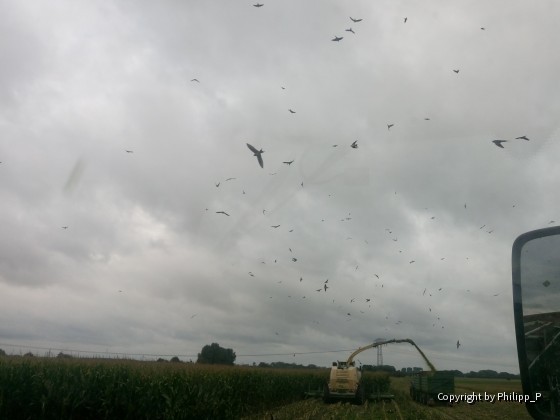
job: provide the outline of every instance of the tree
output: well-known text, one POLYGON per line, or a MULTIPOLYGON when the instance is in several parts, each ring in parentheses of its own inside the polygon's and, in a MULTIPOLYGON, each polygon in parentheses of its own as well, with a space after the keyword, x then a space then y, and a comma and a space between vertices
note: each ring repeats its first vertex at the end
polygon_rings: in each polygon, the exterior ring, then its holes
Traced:
POLYGON ((234 353, 232 349, 227 349, 223 348, 217 343, 213 343, 210 345, 205 345, 201 351, 198 355, 197 363, 206 364, 216 364, 233 365, 236 357, 235 351, 234 353))

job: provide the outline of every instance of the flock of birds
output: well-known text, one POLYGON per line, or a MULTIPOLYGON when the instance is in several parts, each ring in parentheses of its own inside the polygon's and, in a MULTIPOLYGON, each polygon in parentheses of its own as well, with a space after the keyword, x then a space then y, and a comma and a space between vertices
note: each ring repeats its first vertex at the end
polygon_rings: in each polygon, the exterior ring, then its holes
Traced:
MULTIPOLYGON (((263 155, 265 152, 262 148, 258 148, 246 142, 247 147, 256 159, 259 166, 264 169, 264 164, 263 155)), ((326 293, 331 287, 329 284, 329 279, 326 279, 319 288, 313 289, 319 293, 326 293)), ((511 141, 506 139, 496 139, 491 141, 496 146, 503 149, 506 142, 511 141)), ((371 309, 372 297, 361 297, 358 301, 368 305, 371 309)), ((214 213, 230 217, 231 215, 229 212, 224 210, 219 210, 214 213)), ((515 140, 529 141, 530 139, 527 135, 523 135, 515 138, 515 140)), ((349 146, 353 149, 358 149, 358 140, 354 140, 349 146)), ((348 215, 341 218, 340 221, 345 222, 352 220, 349 213, 348 215)), ((354 23, 359 23, 363 21, 363 19, 350 17, 350 20, 354 23)), ((341 36, 336 36, 331 40, 334 42, 339 42, 345 38, 341 36)), ((294 159, 287 161, 282 161, 282 163, 288 166, 292 165, 294 163, 294 159)), ((387 130, 390 131, 396 125, 393 123, 387 123, 387 130)), ((344 31, 354 34, 357 33, 350 27, 344 31)), ((257 8, 263 7, 264 4, 257 3, 252 5, 257 8)), ((350 304, 357 303, 356 299, 359 299, 355 297, 350 299, 350 304)), ((193 78, 190 82, 197 83, 201 83, 198 78, 193 78)), ((271 225, 271 228, 277 229, 281 227, 281 224, 271 225)), ((294 256, 290 258, 293 263, 298 262, 298 258, 294 256)), ((135 152, 129 149, 125 149, 126 154, 131 154, 135 152)), ((289 108, 288 110, 290 114, 296 114, 295 110, 289 108)), ((456 345, 457 350, 462 345, 458 339, 456 345)), ((234 180, 237 178, 232 177, 225 179, 225 182, 234 180)), ((304 282, 303 276, 299 276, 299 284, 304 282)), ((248 274, 252 277, 255 277, 255 273, 250 270, 248 274)), ((454 73, 459 74, 460 69, 451 69, 454 73)), ((388 228, 386 230, 390 236, 394 231, 388 228)), ((392 242, 397 242, 398 238, 391 236, 392 242)), ((395 324, 398 325, 402 323, 402 320, 397 320, 395 324)), ((222 182, 219 182, 214 185, 219 188, 222 182)), ((412 264, 416 262, 413 258, 408 263, 412 264)), ((379 274, 374 274, 375 278, 380 279, 379 274)), ((352 317, 351 312, 346 312, 347 316, 352 317)), ((407 23, 408 19, 406 16, 403 23, 407 23)), ((427 289, 424 289, 422 296, 426 294, 427 289)), ((263 209, 262 212, 264 216, 267 209, 263 209)), ((69 228, 67 226, 60 227, 65 230, 69 228)), ((331 146, 334 147, 339 147, 338 143, 331 146)), ((488 230, 487 233, 492 233, 494 230, 488 230)), ((435 220, 435 216, 431 216, 431 220, 435 220)), ((438 292, 442 292, 442 288, 438 288, 438 292)), ((432 313, 432 308, 430 307, 428 312, 432 313)), ((481 26, 480 30, 485 30, 485 28, 481 26)), ((355 266, 355 270, 357 271, 359 266, 355 266)), ((380 288, 384 288, 384 284, 382 283, 380 288)), ((425 120, 428 121, 431 119, 426 117, 425 120)), ((348 236, 347 240, 351 240, 352 238, 348 236)), ((467 207, 466 202, 464 206, 465 210, 467 207)), ((198 314, 194 314, 191 318, 195 317, 198 314)), ((288 298, 292 298, 292 296, 288 294, 288 298)), ((306 296, 302 296, 302 299, 306 299, 306 296)), ((335 298, 331 301, 335 304, 335 298)), ((433 323, 433 327, 435 327, 437 323, 433 323)), ((293 249, 289 248, 291 254, 293 249)), ((280 86, 284 91, 285 87, 280 86)), ((485 228, 484 224, 480 229, 485 228)), ((303 187, 303 182, 301 182, 301 187, 303 187)), ((442 262, 446 257, 442 257, 442 262)), ((360 313, 365 313, 361 309, 360 313)), ((445 328, 442 324, 440 328, 445 328)), ((275 258, 274 263, 278 262, 275 258)), ((498 296, 498 294, 494 294, 493 296, 498 296)), ((318 323, 318 321, 313 321, 314 323, 318 323)), ((438 321, 441 319, 437 316, 438 321)), ((246 194, 244 190, 242 194, 246 194)), ((389 319, 387 315, 385 319, 389 319)), ((275 335, 279 335, 277 331, 275 335)), ((293 232, 293 229, 288 231, 293 232)), ((263 265, 266 262, 262 261, 263 265)), ((549 222, 553 223, 554 221, 549 222)), ((277 282, 281 283, 282 281, 277 282)))
MULTIPOLYGON (((265 151, 261 148, 256 147, 246 142, 247 147, 256 159, 260 168, 264 168, 263 154, 265 151)), ((314 290, 317 292, 327 293, 327 291, 330 287, 327 280, 318 288, 314 290)), ((500 148, 504 148, 503 143, 510 141, 505 139, 496 139, 491 142, 500 148)), ((365 297, 361 300, 371 308, 372 298, 370 297, 365 297)), ((336 35, 332 39, 333 42, 341 42, 345 37, 336 35)), ((351 21, 356 24, 362 22, 362 18, 349 17, 351 21)), ((358 149, 358 139, 349 144, 352 149, 358 149)), ((514 139, 528 141, 531 139, 525 135, 517 137, 514 139)), ((230 214, 224 210, 216 211, 216 213, 221 215, 230 216, 230 214)), ((390 131, 396 125, 393 123, 387 123, 387 130, 390 131)), ((352 27, 350 27, 350 28, 344 30, 355 35, 356 33, 352 27)), ((282 163, 290 166, 295 160, 291 160, 289 161, 283 161, 282 163)), ((252 6, 259 8, 264 6, 264 4, 258 3, 252 6)), ((351 217, 343 217, 340 221, 347 221, 351 220, 351 217)), ((278 224, 276 225, 271 225, 271 228, 277 229, 282 225, 278 224)), ((462 345, 458 339, 456 345, 457 350, 462 345)), ((451 69, 455 74, 459 74, 460 69, 451 69)), ((292 114, 296 114, 296 111, 291 108, 287 110, 292 114)), ((196 78, 192 78, 192 82, 200 83, 200 81, 196 78)), ((394 324, 398 325, 402 323, 402 320, 397 320, 394 324)), ((356 303, 356 298, 352 298, 349 303, 356 303)), ((403 23, 407 23, 409 17, 404 17, 403 23)), ((248 274, 252 277, 256 275, 250 270, 248 274)), ((303 282, 303 276, 299 276, 299 283, 303 282)), ((414 259, 411 259, 408 264, 416 263, 414 259)), ((353 316, 349 311, 345 314, 349 317, 353 316)), ((493 229, 485 231, 489 234, 493 232, 493 229)), ((398 238, 391 238, 394 242, 398 242, 398 238)), ((424 121, 430 121, 430 118, 426 117, 425 116, 424 121)), ((296 262, 297 258, 293 257, 291 261, 296 262)), ((429 313, 432 313, 432 307, 428 308, 429 313)), ((339 147, 338 143, 331 146, 334 147, 339 147)), ((389 229, 385 229, 391 234, 393 232, 389 229)), ((431 220, 435 220, 435 216, 431 216, 431 220)), ((375 274, 375 278, 379 279, 379 275, 375 274)), ((442 292, 442 288, 438 288, 438 292, 442 292)), ((500 295, 497 293, 492 295, 493 297, 500 295)), ((424 289, 423 295, 425 295, 427 289, 424 289)), ((436 320, 441 321, 439 315, 436 320)), ((485 27, 481 27, 480 30, 485 30, 485 27)), ((433 327, 437 326, 436 325, 435 321, 432 326, 433 327)), ((484 225, 479 228, 482 229, 487 225, 484 225)), ((351 240, 352 238, 348 236, 347 240, 351 240)), ((466 210, 467 206, 465 202, 464 207, 466 210)), ((445 261, 445 256, 440 259, 445 261)), ((383 288, 385 284, 381 284, 381 288, 383 288)), ((292 296, 288 294, 288 298, 292 298, 292 296)), ((306 296, 302 296, 302 299, 306 299, 306 296)), ((335 304, 335 298, 331 301, 335 304)), ((266 210, 263 210, 263 215, 265 214, 266 210)), ((360 310, 361 314, 366 312, 360 310)), ((284 91, 285 87, 280 86, 284 91)), ((272 300, 272 295, 268 297, 272 300)), ((275 258, 274 263, 278 262, 275 258)), ((442 330, 444 327, 442 324, 441 326, 442 330)), ((242 194, 246 194, 244 190, 242 194)), ((281 279, 278 283, 282 283, 281 279)), ((318 323, 317 321, 313 321, 314 323, 318 323)), ((275 335, 279 335, 277 331, 275 335)), ((290 252, 293 252, 290 247, 290 252)), ((262 261, 263 265, 266 262, 262 261)), ((387 315, 386 319, 390 318, 387 315)), ((301 185, 303 188, 303 181, 301 185)), ((215 185, 218 187, 219 183, 215 185)), ((357 270, 358 266, 354 269, 357 270)), ((431 292, 429 295, 432 296, 431 292)), ((470 290, 465 291, 470 292, 470 290)))

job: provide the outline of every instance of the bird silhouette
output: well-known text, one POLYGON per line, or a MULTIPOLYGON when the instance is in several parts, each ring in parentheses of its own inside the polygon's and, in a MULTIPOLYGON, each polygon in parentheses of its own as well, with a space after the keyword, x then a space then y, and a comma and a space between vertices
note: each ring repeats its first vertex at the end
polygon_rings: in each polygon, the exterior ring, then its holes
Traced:
POLYGON ((261 149, 260 151, 248 143, 246 143, 248 148, 252 151, 257 158, 258 162, 262 169, 264 167, 263 164, 262 153, 264 153, 265 152, 261 149))
POLYGON ((258 4, 254 4, 253 6, 259 8, 257 7, 261 7, 264 5, 262 4, 256 3, 258 4))
POLYGON ((454 72, 458 74, 460 70, 458 68, 457 70, 453 70, 454 72))
POLYGON ((227 216, 231 216, 229 214, 224 211, 218 211, 215 213, 219 214, 223 214, 227 216))
POLYGON ((270 227, 274 228, 277 228, 281 226, 282 225, 274 225, 270 227))
POLYGON ((191 82, 196 82, 200 83, 198 79, 194 78, 195 79, 191 79, 191 82))
POLYGON ((68 229, 68 226, 63 226, 60 228, 64 229, 68 229))
POLYGON ((351 17, 349 18, 354 22, 359 22, 363 20, 364 19, 359 18, 361 19, 355 19, 351 17))
POLYGON ((408 22, 407 21, 407 17, 404 18, 404 23, 408 22))
POLYGON ((293 114, 297 113, 291 109, 289 109, 289 112, 293 114))
POLYGON ((237 178, 231 177, 229 178, 228 178, 225 180, 226 182, 231 180, 235 180, 237 178))
POLYGON ((459 348, 461 344, 460 345, 459 339, 456 344, 458 350, 458 348, 459 348))
POLYGON ((494 140, 492 142, 498 147, 503 148, 505 147, 501 144, 508 141, 506 140, 494 140))
POLYGON ((349 29, 344 30, 350 32, 354 34, 356 33, 351 29, 353 28, 349 28, 349 29))
POLYGON ((389 129, 395 125, 393 124, 389 124, 387 125, 388 129, 389 130, 391 130, 389 129))
POLYGON ((523 136, 517 137, 515 138, 518 139, 522 139, 528 141, 531 139, 527 138, 524 134, 523 136))
POLYGON ((289 161, 283 161, 284 164, 290 165, 295 161, 293 160, 289 161))
POLYGON ((125 150, 126 153, 133 153, 133 151, 131 150, 125 150))
POLYGON ((352 148, 356 149, 358 148, 357 141, 358 140, 354 141, 351 145, 352 148))
POLYGON ((219 181, 216 185, 215 183, 216 187, 218 187, 220 186, 220 182, 219 181))
POLYGON ((343 37, 340 37, 336 36, 331 40, 334 41, 338 42, 343 39, 343 37))

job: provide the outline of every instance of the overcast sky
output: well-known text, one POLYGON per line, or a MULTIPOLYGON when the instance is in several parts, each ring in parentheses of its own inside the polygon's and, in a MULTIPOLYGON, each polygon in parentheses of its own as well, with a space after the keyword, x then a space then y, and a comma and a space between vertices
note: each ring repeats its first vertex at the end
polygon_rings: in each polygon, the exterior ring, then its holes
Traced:
MULTIPOLYGON (((412 338, 438 369, 518 371, 511 292, 511 246, 519 233, 559 223, 559 110, 558 1, 429 2, 289 0, 264 1, 262 8, 243 1, 60 1, 46 3, 11 1, 0 2, 0 219, 0 347, 9 353, 55 349, 175 356, 194 360, 204 345, 216 342, 237 352, 237 363, 282 361, 325 366, 350 354, 349 350, 381 338, 412 338), (245 143, 264 149, 262 168, 245 143), (495 139, 507 140, 500 149, 491 141, 495 139)), ((383 348, 384 364, 427 367, 410 344, 397 344, 383 348)), ((361 363, 376 364, 376 350, 358 355, 361 363)))

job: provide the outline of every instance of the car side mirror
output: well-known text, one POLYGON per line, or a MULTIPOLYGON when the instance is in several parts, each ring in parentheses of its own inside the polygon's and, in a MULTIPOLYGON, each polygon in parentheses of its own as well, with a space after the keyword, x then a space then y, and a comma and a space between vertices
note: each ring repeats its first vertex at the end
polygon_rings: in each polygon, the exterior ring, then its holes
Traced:
POLYGON ((528 232, 521 235, 514 241, 512 252, 512 269, 513 303, 518 357, 521 377, 526 406, 533 419, 560 419, 560 227, 552 227, 528 232))

